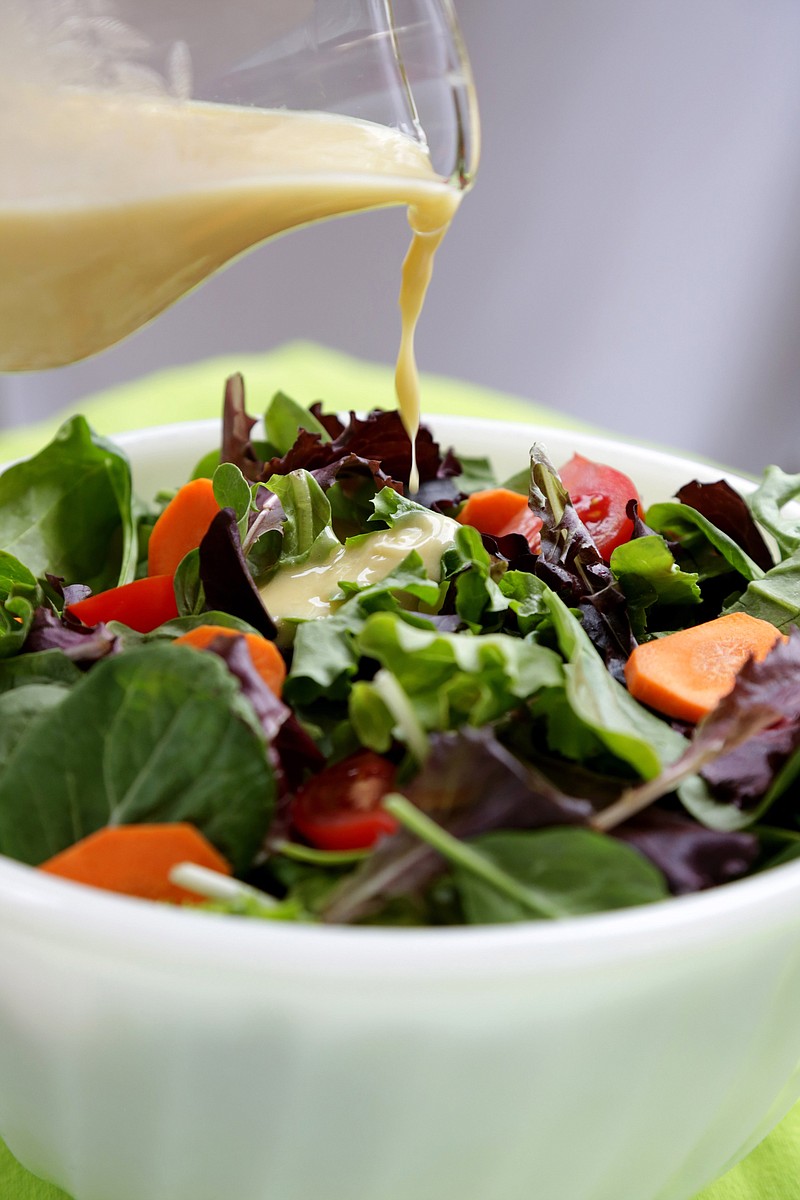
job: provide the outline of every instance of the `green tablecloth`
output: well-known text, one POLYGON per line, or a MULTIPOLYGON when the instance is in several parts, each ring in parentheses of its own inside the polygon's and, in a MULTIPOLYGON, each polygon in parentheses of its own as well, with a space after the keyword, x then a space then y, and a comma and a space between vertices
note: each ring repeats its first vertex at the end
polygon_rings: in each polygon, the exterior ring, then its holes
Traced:
MULTIPOLYGON (((305 404, 323 398, 329 406, 343 410, 392 405, 392 373, 387 367, 357 362, 345 356, 304 343, 294 343, 265 355, 220 359, 176 369, 88 398, 78 406, 100 433, 109 434, 151 425, 220 415, 224 377, 238 369, 245 375, 249 411, 258 414, 274 391, 281 389, 305 404)), ((749 1157, 700 1194, 697 1200, 800 1200, 800 1104, 749 1157)), ((577 422, 522 399, 475 386, 429 376, 424 378, 424 403, 425 411, 507 419, 530 419, 546 424, 580 426, 577 422)), ((69 1200, 63 1192, 24 1171, 0 1141, 0 1200, 69 1200)), ((46 423, 4 433, 0 438, 0 462, 39 449, 67 413, 63 413, 46 423)))

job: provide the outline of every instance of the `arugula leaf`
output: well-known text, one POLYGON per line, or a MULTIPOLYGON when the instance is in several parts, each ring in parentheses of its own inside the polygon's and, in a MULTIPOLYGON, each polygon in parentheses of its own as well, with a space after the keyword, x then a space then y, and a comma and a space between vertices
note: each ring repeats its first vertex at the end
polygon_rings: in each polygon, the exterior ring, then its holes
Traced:
POLYGON ((224 663, 214 655, 200 654, 187 647, 157 644, 135 648, 100 662, 54 706, 29 722, 0 775, 0 852, 35 865, 105 825, 159 821, 191 821, 217 846, 239 872, 249 867, 266 831, 274 804, 274 783, 259 722, 224 663))
POLYGON ((138 549, 128 460, 118 448, 94 434, 83 417, 75 416, 63 424, 51 442, 39 454, 6 470, 0 477, 0 543, 37 577, 50 573, 63 578, 69 583, 84 582, 96 593, 133 580, 136 568, 138 549))

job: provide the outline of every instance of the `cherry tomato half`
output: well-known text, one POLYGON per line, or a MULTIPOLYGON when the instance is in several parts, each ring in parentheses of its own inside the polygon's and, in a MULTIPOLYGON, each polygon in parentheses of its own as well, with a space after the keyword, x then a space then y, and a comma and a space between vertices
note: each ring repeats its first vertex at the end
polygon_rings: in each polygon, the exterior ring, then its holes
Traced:
POLYGON ((576 511, 594 540, 601 555, 607 561, 616 547, 630 540, 634 525, 626 514, 626 507, 631 498, 641 503, 639 493, 630 478, 616 469, 576 454, 560 469, 560 477, 569 494, 576 511))
POLYGON ((392 790, 396 770, 393 764, 372 751, 362 750, 321 771, 300 788, 291 801, 290 812, 291 825, 312 845, 324 850, 349 850, 369 848, 380 836, 393 833, 397 828, 397 821, 380 807, 383 797, 392 790))

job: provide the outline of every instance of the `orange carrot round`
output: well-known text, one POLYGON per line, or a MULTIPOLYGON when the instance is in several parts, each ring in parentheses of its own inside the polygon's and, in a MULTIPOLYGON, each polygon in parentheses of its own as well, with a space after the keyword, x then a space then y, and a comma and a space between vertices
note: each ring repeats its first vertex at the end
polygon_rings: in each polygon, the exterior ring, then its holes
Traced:
POLYGON ((527 539, 532 550, 537 551, 540 543, 539 533, 542 522, 530 510, 526 496, 501 486, 472 493, 465 502, 458 516, 458 521, 462 524, 472 526, 482 533, 497 537, 512 533, 519 533, 527 539))
POLYGON ((691 722, 700 721, 733 688, 737 673, 750 657, 762 660, 782 636, 772 624, 743 613, 732 613, 700 625, 658 638, 638 646, 630 656, 625 668, 626 683, 631 694, 642 703, 668 716, 691 722))
POLYGON ((169 873, 180 862, 189 862, 228 875, 232 872, 227 861, 193 825, 180 823, 126 825, 104 828, 84 838, 42 864, 39 869, 47 873, 106 890, 152 900, 176 903, 196 902, 202 897, 170 882, 169 873))
POLYGON ((458 516, 458 521, 463 524, 472 526, 481 532, 494 536, 499 536, 502 530, 524 510, 528 508, 527 496, 502 487, 473 492, 465 502, 458 516))
POLYGON ((286 667, 283 657, 273 642, 255 633, 247 633, 243 635, 238 631, 228 627, 212 624, 203 624, 176 638, 174 644, 182 644, 191 646, 197 649, 206 649, 216 637, 227 637, 244 636, 254 666, 265 683, 276 695, 280 697, 286 673, 286 667))
POLYGON ((214 497, 212 480, 205 478, 198 478, 182 486, 160 515, 151 532, 148 548, 148 575, 174 574, 184 556, 199 545, 213 519, 220 510, 214 497))

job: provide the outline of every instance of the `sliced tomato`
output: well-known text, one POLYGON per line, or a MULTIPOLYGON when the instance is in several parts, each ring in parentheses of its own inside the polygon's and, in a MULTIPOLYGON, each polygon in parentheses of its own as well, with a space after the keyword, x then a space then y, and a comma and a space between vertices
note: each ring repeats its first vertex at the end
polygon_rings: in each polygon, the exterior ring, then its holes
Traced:
POLYGON ((372 751, 362 750, 325 769, 310 779, 293 797, 290 809, 291 824, 311 845, 324 850, 349 850, 369 848, 380 836, 393 833, 397 828, 397 821, 380 807, 382 799, 392 789, 396 770, 393 764, 372 751))
POLYGON ((639 493, 630 478, 619 470, 576 454, 558 472, 578 514, 593 538, 602 557, 607 561, 616 547, 630 540, 633 530, 633 522, 626 516, 626 505, 633 498, 641 505, 639 493))
POLYGON ((120 622, 141 633, 150 632, 165 622, 178 617, 178 612, 172 575, 154 575, 96 594, 69 606, 68 612, 88 626, 92 626, 114 620, 120 622))
POLYGON ((536 554, 540 552, 541 540, 540 532, 542 527, 542 521, 526 506, 515 517, 499 530, 498 537, 513 533, 520 534, 525 537, 532 553, 536 554))

